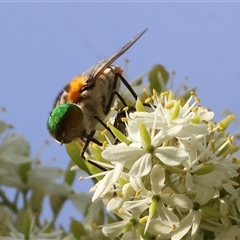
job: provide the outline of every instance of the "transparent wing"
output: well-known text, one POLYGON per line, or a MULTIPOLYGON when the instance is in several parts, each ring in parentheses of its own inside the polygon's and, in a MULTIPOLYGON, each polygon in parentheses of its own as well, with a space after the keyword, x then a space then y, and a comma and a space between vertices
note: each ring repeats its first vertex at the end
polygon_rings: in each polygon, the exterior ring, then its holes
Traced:
POLYGON ((134 38, 120 49, 114 53, 114 54, 107 58, 99 62, 91 69, 90 70, 90 75, 86 82, 86 88, 90 87, 91 85, 95 83, 96 79, 103 73, 106 68, 107 68, 117 59, 123 54, 147 31, 147 27, 145 30, 141 32, 134 38), (103 65, 102 66, 102 67, 99 66, 103 65))

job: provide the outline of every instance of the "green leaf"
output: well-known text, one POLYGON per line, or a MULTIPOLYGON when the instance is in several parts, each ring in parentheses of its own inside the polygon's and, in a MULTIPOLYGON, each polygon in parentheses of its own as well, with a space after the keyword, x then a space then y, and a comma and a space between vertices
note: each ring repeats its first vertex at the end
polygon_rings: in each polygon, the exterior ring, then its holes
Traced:
POLYGON ((27 183, 28 177, 28 172, 31 168, 31 164, 29 161, 28 163, 24 163, 19 165, 19 169, 18 170, 21 180, 25 183, 27 183))
POLYGON ((56 218, 60 212, 66 200, 66 198, 59 196, 61 195, 55 194, 51 194, 49 198, 50 198, 50 205, 54 215, 54 218, 56 218))
POLYGON ((200 210, 203 216, 213 218, 223 218, 224 216, 217 210, 211 207, 207 207, 203 206, 200 210))
POLYGON ((76 174, 76 172, 71 170, 70 170, 73 165, 74 165, 72 161, 70 162, 69 163, 67 169, 65 173, 65 182, 69 185, 71 186, 73 184, 76 174))
POLYGON ((70 157, 75 164, 82 170, 90 175, 93 174, 101 172, 102 170, 99 169, 90 163, 83 159, 80 155, 81 150, 82 148, 82 144, 79 143, 81 142, 74 141, 68 144, 65 144, 67 152, 70 157))
POLYGON ((86 229, 85 231, 84 225, 80 222, 73 219, 72 220, 70 226, 70 231, 74 236, 77 239, 81 239, 82 236, 86 236, 87 234, 86 229))
POLYGON ((155 65, 150 71, 148 76, 150 85, 150 91, 152 92, 153 88, 154 89, 159 93, 166 91, 166 86, 169 79, 169 74, 166 70, 164 66, 160 65, 155 65))
POLYGON ((0 120, 0 134, 5 131, 8 125, 4 122, 0 120))

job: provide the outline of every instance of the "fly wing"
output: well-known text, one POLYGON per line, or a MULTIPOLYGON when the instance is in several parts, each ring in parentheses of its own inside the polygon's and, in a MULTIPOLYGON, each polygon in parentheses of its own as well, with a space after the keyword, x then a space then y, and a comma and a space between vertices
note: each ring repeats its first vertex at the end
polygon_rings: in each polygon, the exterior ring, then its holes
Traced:
POLYGON ((88 79, 87 79, 85 87, 87 88, 93 85, 98 77, 103 73, 106 68, 107 68, 117 59, 123 54, 147 31, 147 27, 145 30, 141 32, 134 38, 120 49, 114 53, 114 54, 107 58, 97 63, 93 68, 89 69, 90 74, 88 79))

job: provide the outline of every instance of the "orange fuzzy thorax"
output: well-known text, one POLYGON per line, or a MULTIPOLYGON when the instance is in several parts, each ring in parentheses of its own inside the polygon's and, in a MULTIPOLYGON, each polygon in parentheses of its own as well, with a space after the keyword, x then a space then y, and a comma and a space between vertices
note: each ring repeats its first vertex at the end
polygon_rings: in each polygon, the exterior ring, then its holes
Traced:
POLYGON ((68 99, 72 102, 76 102, 79 98, 81 94, 80 91, 83 86, 85 82, 85 77, 83 76, 78 76, 74 78, 73 79, 69 84, 68 99))
MULTIPOLYGON (((68 84, 69 88, 68 95, 68 100, 71 102, 77 102, 79 98, 81 95, 81 90, 86 80, 86 76, 76 76, 76 77, 72 79, 70 83, 68 84)), ((115 72, 117 72, 122 75, 123 71, 120 67, 115 66, 115 72)), ((105 75, 109 74, 109 68, 107 72, 106 70, 101 74, 105 75)))

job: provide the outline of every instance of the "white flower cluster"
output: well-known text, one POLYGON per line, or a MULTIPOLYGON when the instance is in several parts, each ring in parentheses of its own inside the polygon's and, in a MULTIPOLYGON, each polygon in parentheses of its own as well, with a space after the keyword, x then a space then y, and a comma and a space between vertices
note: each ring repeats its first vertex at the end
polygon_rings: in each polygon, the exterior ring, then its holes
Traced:
POLYGON ((70 184, 66 181, 72 178, 68 173, 71 170, 64 171, 57 167, 44 166, 40 164, 40 159, 30 157, 30 147, 28 143, 22 135, 12 134, 11 126, 0 120, 0 230, 0 239, 6 239, 10 240, 23 239, 39 240, 50 239, 63 239, 63 230, 55 230, 52 221, 56 219, 65 201, 69 199, 79 212, 83 213, 91 200, 89 195, 82 193, 75 193, 70 184), (39 217, 42 212, 43 207, 43 202, 46 196, 49 196, 50 202, 50 208, 53 214, 51 221, 45 220, 44 225, 39 221, 39 217), (59 183, 59 179, 65 174, 65 181, 59 183))
MULTIPOLYGON (((29 221, 29 227, 25 233, 26 234, 23 234, 16 229, 13 225, 11 221, 9 220, 7 216, 5 216, 5 223, 7 227, 11 230, 10 235, 11 236, 1 236, 0 239, 3 240, 18 240, 22 239, 37 240, 41 240, 45 239, 45 240, 49 239, 60 240, 62 239, 62 230, 54 231, 50 232, 49 233, 48 228, 50 228, 50 223, 41 228, 38 227, 35 220, 35 217, 33 216, 27 220, 30 220, 29 221)), ((0 208, 0 214, 1 212, 2 208, 1 210, 0 208)), ((26 222, 26 219, 24 219, 25 220, 26 222)))
POLYGON ((92 200, 102 199, 108 211, 113 213, 123 220, 101 226, 104 234, 111 239, 118 236, 122 239, 150 239, 154 237, 158 239, 182 239, 185 235, 193 239, 204 239, 204 231, 212 233, 215 239, 226 239, 226 233, 234 239, 240 239, 240 229, 236 230, 240 220, 239 215, 240 200, 239 195, 240 189, 236 179, 240 165, 237 159, 232 155, 239 149, 233 145, 232 140, 225 131, 233 116, 232 114, 218 124, 213 121, 214 113, 201 106, 198 97, 193 93, 186 103, 182 104, 180 100, 175 100, 172 92, 165 92, 159 97, 156 93, 152 96, 151 107, 144 107, 150 112, 138 111, 131 113, 126 112, 126 135, 111 126, 110 127, 120 142, 115 145, 110 142, 102 152, 102 157, 109 162, 101 164, 111 170, 90 176, 95 177, 104 176, 91 190, 95 192, 92 200))

